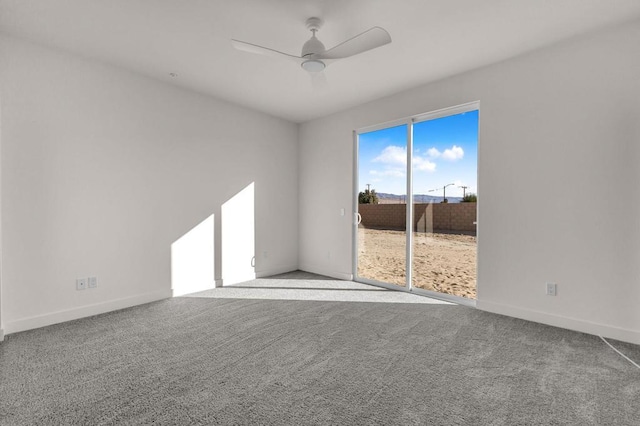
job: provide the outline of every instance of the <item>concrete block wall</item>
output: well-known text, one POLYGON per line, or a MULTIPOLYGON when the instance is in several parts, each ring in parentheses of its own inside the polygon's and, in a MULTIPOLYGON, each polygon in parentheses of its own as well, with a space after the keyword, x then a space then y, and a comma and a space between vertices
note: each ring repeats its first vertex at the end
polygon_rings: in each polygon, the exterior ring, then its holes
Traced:
POLYGON ((406 230, 406 204, 360 204, 358 207, 362 219, 361 223, 364 227, 371 228, 398 230, 406 230))
MULTIPOLYGON (((477 211, 476 203, 428 203, 428 204, 414 204, 414 218, 413 229, 417 232, 431 232, 435 231, 456 232, 476 232, 477 211)), ((362 225, 366 227, 382 229, 402 230, 406 229, 406 204, 360 204, 359 211, 362 217, 362 225)))

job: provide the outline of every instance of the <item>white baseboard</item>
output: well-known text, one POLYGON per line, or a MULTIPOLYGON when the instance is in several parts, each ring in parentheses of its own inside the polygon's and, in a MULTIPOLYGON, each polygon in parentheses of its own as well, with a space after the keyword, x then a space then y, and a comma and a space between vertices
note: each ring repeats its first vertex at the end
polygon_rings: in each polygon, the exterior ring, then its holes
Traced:
POLYGON ((272 276, 294 271, 298 270, 298 265, 291 265, 289 266, 276 267, 267 269, 262 269, 256 272, 256 278, 260 278, 272 276))
POLYGON ((507 305, 479 300, 477 300, 476 307, 481 310, 531 321, 585 333, 623 341, 635 344, 640 344, 640 331, 604 325, 588 321, 571 318, 507 305))
POLYGON ((134 296, 126 298, 113 300, 51 313, 30 317, 8 322, 5 325, 5 330, 7 334, 38 328, 50 325, 82 318, 139 305, 165 299, 170 298, 172 291, 169 289, 161 291, 134 296))
POLYGON ((323 268, 308 264, 301 264, 298 269, 303 271, 317 274, 325 276, 342 280, 351 281, 353 280, 353 274, 333 271, 329 271, 323 268))

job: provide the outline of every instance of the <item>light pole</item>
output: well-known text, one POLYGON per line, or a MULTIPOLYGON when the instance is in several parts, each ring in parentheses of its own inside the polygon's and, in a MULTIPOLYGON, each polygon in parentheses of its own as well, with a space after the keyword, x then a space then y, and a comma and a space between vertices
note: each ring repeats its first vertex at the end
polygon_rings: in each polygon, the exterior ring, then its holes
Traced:
POLYGON ((467 186, 460 186, 458 187, 463 189, 463 199, 466 195, 466 189, 469 187, 467 186))
MULTIPOLYGON (((443 191, 443 202, 445 202, 446 198, 446 187, 450 186, 455 185, 455 183, 451 183, 446 185, 445 185, 442 187, 443 191)), ((438 188, 430 190, 427 192, 432 192, 437 191, 441 188, 438 188)))

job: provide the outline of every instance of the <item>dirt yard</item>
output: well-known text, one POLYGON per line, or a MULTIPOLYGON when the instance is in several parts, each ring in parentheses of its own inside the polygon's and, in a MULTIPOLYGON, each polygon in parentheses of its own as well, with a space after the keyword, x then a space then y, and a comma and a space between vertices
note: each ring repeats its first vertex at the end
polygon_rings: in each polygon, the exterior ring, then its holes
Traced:
MULTIPOLYGON (((476 298, 476 237, 468 235, 433 233, 414 233, 413 287, 474 299, 476 298)), ((381 230, 360 228, 358 237, 359 247, 358 274, 362 277, 405 286, 406 235, 401 231, 381 230)))

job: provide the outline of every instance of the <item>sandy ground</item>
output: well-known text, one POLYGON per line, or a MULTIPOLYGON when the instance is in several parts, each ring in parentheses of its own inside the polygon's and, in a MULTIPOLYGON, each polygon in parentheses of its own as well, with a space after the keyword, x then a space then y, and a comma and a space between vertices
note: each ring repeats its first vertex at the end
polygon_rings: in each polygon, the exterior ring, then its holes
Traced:
MULTIPOLYGON (((476 299, 476 257, 477 249, 475 236, 452 234, 428 233, 414 233, 413 286, 438 292, 476 299)), ((362 277, 405 286, 405 277, 406 236, 404 232, 398 231, 367 229, 360 228, 358 238, 359 244, 358 275, 362 277)))

